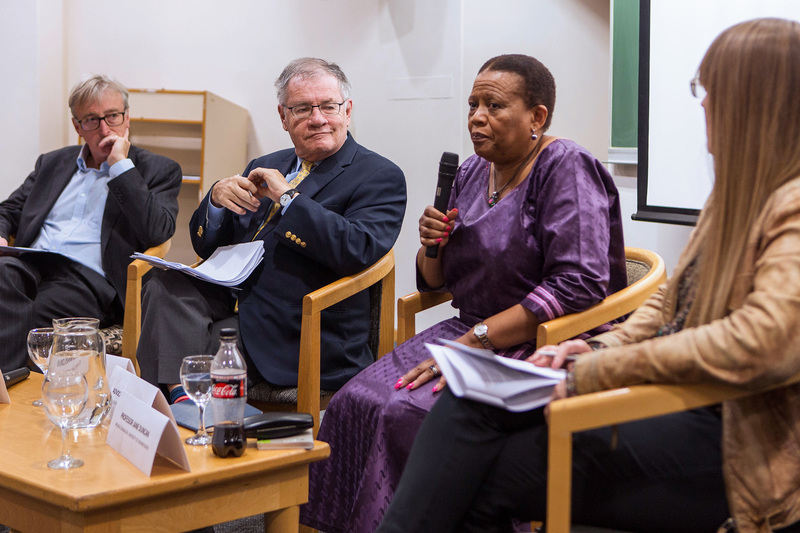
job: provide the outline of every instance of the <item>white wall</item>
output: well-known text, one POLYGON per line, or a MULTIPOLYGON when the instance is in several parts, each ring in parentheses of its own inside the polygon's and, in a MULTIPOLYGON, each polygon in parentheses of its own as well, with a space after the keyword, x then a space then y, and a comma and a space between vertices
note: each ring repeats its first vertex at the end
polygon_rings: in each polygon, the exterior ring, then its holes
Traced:
MULTIPOLYGON (((609 0, 301 0, 227 0, 140 0, 122 3, 103 0, 1 0, 0 11, 0 67, 15 81, 0 85, 0 159, 0 197, 6 197, 25 177, 39 153, 75 141, 66 110, 66 91, 83 76, 92 73, 110 73, 129 87, 211 91, 249 109, 252 121, 249 155, 254 157, 289 145, 289 138, 279 125, 272 82, 289 60, 310 54, 338 62, 354 85, 353 133, 359 142, 393 160, 405 171, 409 188, 407 216, 396 248, 398 296, 414 290, 413 257, 418 247, 417 220, 425 205, 432 202, 438 161, 443 151, 459 152, 462 160, 473 152, 466 131, 466 99, 479 66, 495 54, 516 52, 534 55, 552 70, 559 89, 551 134, 575 139, 603 160, 607 159, 609 82, 609 0)), ((626 221, 626 241, 671 256, 673 246, 681 248, 684 229, 666 226, 626 221)), ((621 195, 635 201, 635 189, 621 195)))
POLYGON ((16 188, 32 169, 36 158, 41 152, 63 146, 65 142, 66 100, 63 77, 63 39, 61 2, 47 2, 40 0, 1 0, 0 5, 0 72, 4 72, 4 82, 0 88, 0 97, 3 104, 0 108, 0 159, 2 166, 0 173, 0 198, 5 198, 16 188))

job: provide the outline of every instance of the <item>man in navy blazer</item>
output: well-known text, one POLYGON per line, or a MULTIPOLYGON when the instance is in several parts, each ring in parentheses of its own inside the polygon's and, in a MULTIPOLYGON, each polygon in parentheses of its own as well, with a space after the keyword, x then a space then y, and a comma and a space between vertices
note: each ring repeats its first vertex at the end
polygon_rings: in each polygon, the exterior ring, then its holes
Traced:
MULTIPOLYGON (((144 379, 170 387, 172 401, 180 400, 179 372, 182 356, 198 353, 214 353, 219 342, 215 335, 221 324, 238 325, 251 380, 265 380, 277 386, 297 386, 302 296, 329 283, 367 268, 391 249, 399 233, 405 209, 406 190, 403 172, 387 159, 360 146, 347 131, 352 109, 349 82, 337 65, 319 59, 305 58, 290 62, 276 82, 281 122, 295 147, 254 159, 242 174, 223 179, 214 184, 193 215, 190 226, 192 242, 197 254, 206 259, 220 246, 256 240, 263 240, 265 253, 261 263, 235 294, 229 289, 203 282, 176 272, 163 272, 144 286, 142 334, 137 354, 144 379)), ((335 391, 373 360, 367 344, 369 324, 369 298, 366 290, 323 313, 321 388, 335 391)))
POLYGON ((16 256, 3 255, 0 260, 0 299, 2 306, 0 325, 0 368, 4 371, 26 366, 26 335, 32 327, 50 326, 53 318, 83 316, 99 318, 102 327, 121 322, 126 290, 126 271, 132 253, 164 242, 174 234, 182 175, 179 165, 172 160, 129 145, 128 89, 109 77, 96 75, 77 84, 70 93, 69 101, 74 129, 85 142, 82 146, 70 146, 41 155, 24 183, 0 204, 0 245, 7 245, 9 237, 15 236, 15 246, 33 248, 57 253, 24 252, 16 256))

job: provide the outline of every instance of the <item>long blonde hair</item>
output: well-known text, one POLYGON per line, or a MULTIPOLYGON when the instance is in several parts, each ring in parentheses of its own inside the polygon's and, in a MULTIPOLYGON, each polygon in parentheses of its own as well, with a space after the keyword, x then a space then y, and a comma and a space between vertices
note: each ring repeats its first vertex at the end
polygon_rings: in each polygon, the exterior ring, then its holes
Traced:
POLYGON ((696 296, 685 325, 692 326, 706 323, 726 315, 735 277, 739 270, 749 233, 771 194, 784 183, 800 175, 800 23, 771 17, 740 23, 724 31, 712 44, 702 60, 699 70, 700 81, 709 94, 706 103, 709 148, 713 155, 715 180, 708 203, 697 230, 702 239, 696 296))

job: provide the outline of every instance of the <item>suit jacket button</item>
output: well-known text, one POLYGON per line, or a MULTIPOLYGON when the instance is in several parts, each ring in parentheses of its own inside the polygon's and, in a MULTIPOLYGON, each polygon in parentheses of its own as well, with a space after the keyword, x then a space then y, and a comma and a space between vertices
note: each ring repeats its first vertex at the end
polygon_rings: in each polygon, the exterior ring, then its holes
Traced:
POLYGON ((199 226, 197 230, 197 235, 198 237, 202 237, 203 233, 203 227, 201 226, 199 226))
POLYGON ((287 238, 291 238, 292 236, 291 232, 289 231, 288 230, 285 234, 286 239, 287 238))
POLYGON ((300 244, 302 248, 305 248, 306 247, 306 243, 305 242, 301 242, 300 244))

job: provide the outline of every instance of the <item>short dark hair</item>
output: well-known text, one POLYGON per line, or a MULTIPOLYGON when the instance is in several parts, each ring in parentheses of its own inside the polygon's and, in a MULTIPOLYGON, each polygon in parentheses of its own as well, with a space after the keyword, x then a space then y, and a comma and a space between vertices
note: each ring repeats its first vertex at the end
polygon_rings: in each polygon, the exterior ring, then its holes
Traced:
POLYGON ((530 110, 537 105, 544 105, 548 110, 547 118, 541 130, 546 131, 551 124, 556 96, 556 87, 554 79, 550 71, 539 61, 533 57, 521 54, 507 54, 494 57, 485 62, 479 70, 479 74, 485 71, 494 71, 515 73, 520 76, 522 80, 523 94, 520 95, 530 110))

